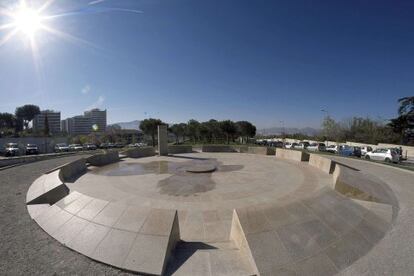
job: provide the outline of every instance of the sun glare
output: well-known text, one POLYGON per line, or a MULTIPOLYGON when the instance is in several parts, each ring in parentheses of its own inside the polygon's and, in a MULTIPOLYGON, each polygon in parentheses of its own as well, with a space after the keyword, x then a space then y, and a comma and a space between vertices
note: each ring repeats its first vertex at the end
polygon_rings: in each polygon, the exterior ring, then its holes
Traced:
POLYGON ((23 7, 16 12, 14 19, 14 24, 19 31, 29 36, 33 36, 42 26, 42 19, 38 11, 29 8, 23 7))

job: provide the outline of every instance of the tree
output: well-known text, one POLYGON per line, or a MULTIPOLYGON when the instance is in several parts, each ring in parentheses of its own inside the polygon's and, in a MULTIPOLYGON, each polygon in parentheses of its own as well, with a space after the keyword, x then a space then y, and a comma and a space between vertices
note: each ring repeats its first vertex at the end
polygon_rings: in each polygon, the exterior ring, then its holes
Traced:
POLYGON ((256 134, 256 127, 251 123, 247 121, 237 121, 236 124, 238 131, 238 132, 242 138, 242 143, 243 143, 249 139, 247 138, 251 138, 255 136, 256 134))
POLYGON ((159 119, 150 118, 142 121, 140 123, 139 127, 144 134, 151 136, 152 142, 152 146, 155 146, 155 136, 157 135, 158 129, 158 125, 163 125, 164 123, 159 119))
POLYGON ((49 136, 50 132, 49 123, 47 114, 45 114, 44 122, 44 126, 43 133, 44 131, 44 136, 49 136))
POLYGON ((212 142, 214 142, 214 144, 217 140, 218 139, 222 137, 223 135, 222 128, 221 130, 220 124, 217 120, 213 119, 211 119, 207 122, 211 131, 212 138, 212 142))
POLYGON ((7 113, 0 113, 0 129, 13 128, 15 124, 15 118, 13 114, 7 113))
POLYGON ((323 135, 327 137, 329 140, 333 140, 337 142, 340 141, 343 136, 343 130, 342 130, 340 125, 332 118, 330 116, 326 116, 323 121, 322 124, 322 129, 323 135))
MULTIPOLYGON (((173 124, 169 129, 171 133, 173 133, 176 139, 176 143, 178 144, 179 142, 179 138, 185 136, 186 124, 182 123, 179 124, 173 124)), ((184 138, 183 139, 184 141, 184 138)))
POLYGON ((200 123, 196 120, 192 119, 190 120, 189 120, 187 124, 186 133, 188 136, 192 138, 194 143, 199 139, 200 131, 200 123))
POLYGON ((237 134, 237 127, 235 123, 233 121, 229 120, 225 120, 220 122, 220 127, 223 133, 225 134, 228 145, 230 143, 230 139, 232 140, 234 139, 234 135, 237 134))
POLYGON ((400 116, 403 115, 412 114, 414 111, 414 96, 409 96, 411 97, 405 97, 398 99, 398 101, 400 105, 398 111, 398 112, 400 116))
POLYGON ((13 133, 13 128, 15 128, 16 122, 16 120, 13 114, 7 113, 0 113, 0 136, 7 135, 9 135, 13 133))
POLYGON ((398 99, 400 105, 398 109, 398 117, 390 120, 388 126, 392 128, 394 132, 400 134, 400 139, 402 144, 408 144, 413 143, 414 139, 414 96, 409 96, 411 97, 406 97, 398 99))
POLYGON ((200 136, 204 143, 205 142, 211 142, 212 138, 212 130, 209 123, 207 122, 202 122, 199 127, 199 132, 200 136))
POLYGON ((22 122, 22 124, 27 130, 29 122, 33 120, 36 115, 40 114, 40 109, 38 106, 30 104, 27 104, 20 107, 17 107, 15 111, 15 115, 18 121, 22 122))

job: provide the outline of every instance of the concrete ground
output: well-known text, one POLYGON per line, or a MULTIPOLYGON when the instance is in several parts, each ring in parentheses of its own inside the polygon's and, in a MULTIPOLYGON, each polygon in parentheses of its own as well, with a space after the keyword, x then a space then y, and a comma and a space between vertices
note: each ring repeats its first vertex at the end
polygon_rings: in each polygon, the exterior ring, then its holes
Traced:
MULTIPOLYGON (((320 249, 322 240, 309 239, 312 235, 295 226, 312 221, 320 225, 318 221, 329 228, 331 220, 336 225, 336 211, 341 215, 340 210, 331 209, 329 218, 321 208, 329 206, 338 206, 330 194, 335 191, 328 191, 329 195, 316 193, 313 202, 305 201, 299 206, 322 211, 302 219, 304 208, 298 209, 294 200, 294 205, 284 206, 291 201, 284 200, 294 194, 296 199, 319 190, 323 186, 327 186, 327 178, 323 174, 303 163, 299 163, 294 166, 289 162, 282 162, 271 156, 253 156, 242 158, 237 154, 213 154, 224 158, 220 160, 231 173, 214 176, 214 187, 207 186, 209 190, 201 192, 187 185, 184 190, 178 189, 175 183, 181 183, 182 179, 171 178, 165 175, 142 190, 135 186, 123 186, 122 176, 113 175, 104 177, 110 170, 86 174, 71 185, 71 189, 87 194, 99 192, 93 184, 89 189, 83 185, 89 177, 102 180, 112 178, 120 180, 115 184, 98 182, 112 191, 110 196, 103 194, 94 194, 99 198, 110 201, 119 201, 133 205, 148 204, 152 206, 164 205, 181 210, 183 238, 190 242, 181 244, 175 257, 175 263, 169 265, 167 272, 185 275, 216 275, 212 269, 221 267, 231 275, 244 275, 245 271, 231 264, 239 261, 236 255, 228 254, 234 250, 232 243, 224 243, 216 239, 209 241, 202 230, 203 236, 191 236, 192 233, 198 233, 196 224, 185 225, 189 213, 202 214, 202 220, 210 220, 215 210, 250 207, 246 202, 267 206, 263 209, 254 210, 254 224, 244 223, 255 232, 262 221, 256 215, 261 214, 263 210, 270 210, 268 217, 283 212, 284 216, 264 221, 278 223, 282 222, 290 212, 300 219, 292 224, 284 225, 264 233, 276 232, 276 236, 283 242, 276 247, 288 249, 283 255, 286 259, 281 275, 334 275, 338 270, 341 275, 414 275, 414 233, 413 229, 414 221, 414 173, 370 162, 337 157, 332 158, 345 165, 358 169, 359 173, 379 179, 389 187, 397 203, 392 225, 388 225, 384 236, 372 237, 370 228, 357 229, 361 224, 355 223, 355 228, 363 237, 354 234, 350 236, 350 243, 335 239, 338 246, 327 244, 328 253, 307 258, 320 249), (269 199, 285 202, 280 207, 268 209, 269 199), (255 181, 257 190, 246 186, 238 193, 245 181, 255 181), (293 257, 301 262, 291 271, 289 260, 293 257), (283 187, 278 195, 268 188, 276 184, 283 187), (357 258, 351 255, 342 255, 348 249, 348 253, 357 252, 364 252, 357 258), (163 193, 154 193, 163 189, 163 185, 157 186, 161 180, 168 184, 163 193), (318 270, 317 263, 321 263, 326 270, 318 270), (148 200, 143 202, 140 196, 143 192, 148 200), (302 242, 313 241, 304 248, 302 242), (211 196, 198 196, 194 200, 194 194, 211 196), (363 250, 359 250, 363 244, 367 244, 363 250), (236 163, 244 167, 235 167, 236 163), (365 243, 371 239, 373 243, 365 243)), ((127 273, 94 261, 65 247, 42 230, 28 215, 25 203, 26 192, 31 183, 45 171, 78 158, 74 156, 33 163, 0 171, 0 201, 2 208, 0 212, 0 245, 0 274, 9 275, 29 274, 34 275, 71 274, 94 275, 122 275, 127 273)), ((272 251, 265 252, 260 259, 265 264, 283 261, 279 258, 265 261, 272 251)), ((261 248, 266 248, 268 242, 257 239, 258 244, 256 256, 261 255, 261 248)), ((131 172, 133 178, 149 177, 144 173, 131 172)), ((347 200, 342 207, 356 207, 347 200)), ((344 228, 333 229, 335 234, 340 233, 344 228)), ((161 166, 154 169, 164 171, 165 167, 161 166)), ((249 242, 257 236, 252 235, 249 242)), ((208 184, 211 179, 204 179, 208 184)), ((154 170, 152 164, 149 169, 154 170)), ((341 204, 345 202, 341 197, 341 204)))
POLYGON ((0 256, 0 275, 60 275, 64 274, 71 275, 129 275, 131 274, 119 270, 104 264, 93 261, 82 255, 68 249, 46 233, 31 219, 27 211, 25 202, 27 190, 34 180, 43 174, 42 173, 55 167, 61 165, 79 158, 74 156, 41 161, 0 171, 0 256))

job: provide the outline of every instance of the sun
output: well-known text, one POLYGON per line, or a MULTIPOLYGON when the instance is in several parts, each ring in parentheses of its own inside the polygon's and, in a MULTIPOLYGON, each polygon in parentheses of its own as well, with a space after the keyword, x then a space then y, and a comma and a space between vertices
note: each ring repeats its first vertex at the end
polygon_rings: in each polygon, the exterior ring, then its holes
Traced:
POLYGON ((39 12, 36 10, 30 8, 24 7, 20 7, 16 12, 14 16, 14 20, 13 24, 14 24, 16 29, 22 33, 30 37, 34 36, 36 32, 42 28, 42 18, 39 12))

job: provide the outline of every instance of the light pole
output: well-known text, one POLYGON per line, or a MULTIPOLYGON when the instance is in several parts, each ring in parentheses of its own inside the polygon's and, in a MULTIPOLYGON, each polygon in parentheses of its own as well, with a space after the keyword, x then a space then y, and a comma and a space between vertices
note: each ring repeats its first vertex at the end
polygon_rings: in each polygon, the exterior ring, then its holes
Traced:
MULTIPOLYGON (((326 114, 326 117, 324 118, 330 118, 329 112, 325 109, 321 109, 320 111, 326 114)), ((328 146, 328 141, 328 140, 324 142, 326 142, 326 146, 328 146)))
POLYGON ((321 109, 320 111, 326 114, 327 117, 330 117, 329 112, 329 111, 325 109, 321 109))
POLYGON ((285 141, 285 134, 284 121, 282 120, 278 121, 281 123, 282 127, 282 138, 284 144, 285 141))

